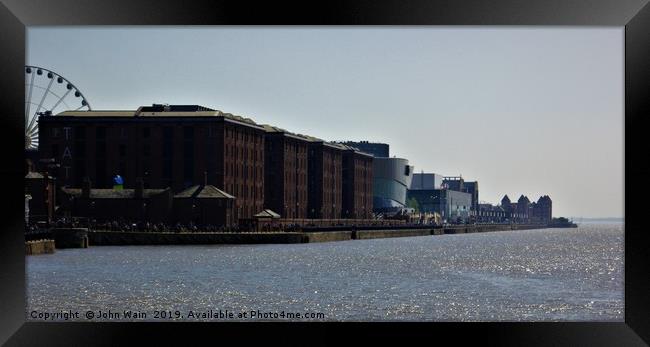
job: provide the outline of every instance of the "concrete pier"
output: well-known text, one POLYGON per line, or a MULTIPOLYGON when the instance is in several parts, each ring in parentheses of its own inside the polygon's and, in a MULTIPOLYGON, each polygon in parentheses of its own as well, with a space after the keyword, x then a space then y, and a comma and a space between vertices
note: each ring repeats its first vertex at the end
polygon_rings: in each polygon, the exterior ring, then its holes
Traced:
POLYGON ((52 235, 54 239, 55 243, 55 247, 58 249, 69 248, 86 248, 89 246, 88 233, 88 228, 53 228, 52 231, 52 235))
POLYGON ((25 255, 51 254, 55 252, 55 244, 54 240, 35 240, 31 241, 25 241, 25 255))

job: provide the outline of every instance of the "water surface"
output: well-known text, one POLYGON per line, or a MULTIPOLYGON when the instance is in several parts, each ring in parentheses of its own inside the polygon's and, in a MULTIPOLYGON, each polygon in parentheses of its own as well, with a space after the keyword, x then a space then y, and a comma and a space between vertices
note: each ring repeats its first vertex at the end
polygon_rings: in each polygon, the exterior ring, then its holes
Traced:
MULTIPOLYGON (((624 321, 623 224, 584 224, 575 229, 548 229, 348 241, 306 244, 273 245, 133 246, 98 246, 85 249, 58 250, 53 255, 27 256, 27 316, 33 311, 46 312, 77 311, 81 315, 73 320, 86 321, 85 311, 139 311, 147 313, 145 320, 155 320, 154 311, 177 311, 187 320, 187 313, 248 312, 323 313, 320 317, 307 320, 380 321, 624 321)), ((214 315, 198 319, 214 321, 214 315)), ((104 320, 134 320, 121 317, 104 320)))

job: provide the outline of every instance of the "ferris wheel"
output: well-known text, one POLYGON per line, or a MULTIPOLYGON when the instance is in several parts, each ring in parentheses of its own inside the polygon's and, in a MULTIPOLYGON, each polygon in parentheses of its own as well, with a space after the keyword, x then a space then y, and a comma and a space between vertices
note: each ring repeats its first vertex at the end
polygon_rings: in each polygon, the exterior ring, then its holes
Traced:
POLYGON ((84 94, 72 83, 64 77, 59 74, 47 69, 35 66, 28 66, 25 69, 26 78, 25 83, 25 150, 34 150, 38 149, 38 124, 37 120, 40 115, 53 115, 59 112, 67 110, 92 110, 84 94))

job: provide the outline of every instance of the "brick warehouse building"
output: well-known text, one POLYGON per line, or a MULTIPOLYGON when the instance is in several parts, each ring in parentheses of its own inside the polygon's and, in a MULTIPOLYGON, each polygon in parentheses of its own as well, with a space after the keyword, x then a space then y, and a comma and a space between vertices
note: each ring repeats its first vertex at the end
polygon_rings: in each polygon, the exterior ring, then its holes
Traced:
POLYGON ((307 218, 308 204, 308 151, 309 139, 304 136, 293 134, 272 126, 265 125, 266 132, 265 147, 265 171, 264 175, 265 207, 287 218, 307 218))
POLYGON ((143 177, 144 189, 164 189, 170 187, 174 195, 197 184, 211 185, 235 197, 231 220, 249 219, 266 207, 281 213, 283 218, 372 218, 372 157, 346 146, 330 143, 308 136, 292 134, 274 127, 258 125, 252 120, 196 105, 155 105, 143 106, 134 111, 66 111, 54 116, 39 117, 39 158, 53 158, 62 165, 54 174, 60 187, 82 187, 85 176, 89 178, 96 190, 112 188, 112 178, 119 173, 124 179, 124 189, 134 189, 138 179, 143 177), (314 153, 309 153, 309 148, 315 148, 314 153), (275 151, 280 148, 281 158, 275 151), (280 196, 275 202, 273 196, 280 196))
POLYGON ((165 189, 170 186, 175 193, 203 182, 207 172, 207 183, 236 197, 235 205, 233 209, 234 219, 249 218, 264 208, 264 151, 265 129, 251 120, 196 105, 155 105, 141 107, 135 111, 66 111, 54 116, 40 116, 39 121, 40 158, 54 158, 62 164, 57 175, 59 186, 81 187, 84 177, 88 176, 96 188, 110 188, 113 175, 119 174, 125 179, 125 188, 134 188, 137 177, 144 177, 145 188, 165 189))
POLYGON ((334 219, 341 218, 342 214, 342 174, 342 154, 346 147, 339 145, 325 142, 321 140, 315 139, 309 144, 309 205, 308 209, 309 213, 309 218, 322 219, 334 219))
POLYGON ((372 218, 373 202, 373 179, 372 175, 373 157, 371 154, 361 152, 355 148, 347 146, 343 152, 342 157, 342 218, 367 219, 372 218))

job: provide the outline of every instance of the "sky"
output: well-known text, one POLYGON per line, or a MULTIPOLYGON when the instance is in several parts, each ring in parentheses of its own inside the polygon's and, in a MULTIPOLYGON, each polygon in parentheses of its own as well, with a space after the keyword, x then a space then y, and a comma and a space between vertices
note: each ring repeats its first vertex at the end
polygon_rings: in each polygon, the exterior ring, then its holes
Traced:
POLYGON ((74 83, 82 92, 94 110, 131 109, 154 103, 197 104, 250 118, 295 132, 330 140, 362 140, 389 143, 391 156, 406 158, 416 171, 433 172, 479 182, 479 200, 498 204, 505 193, 514 201, 523 193, 533 202, 547 193, 553 201, 553 216, 588 217, 623 217, 624 113, 624 27, 615 27, 341 27, 28 27, 27 63, 55 71, 74 83))

